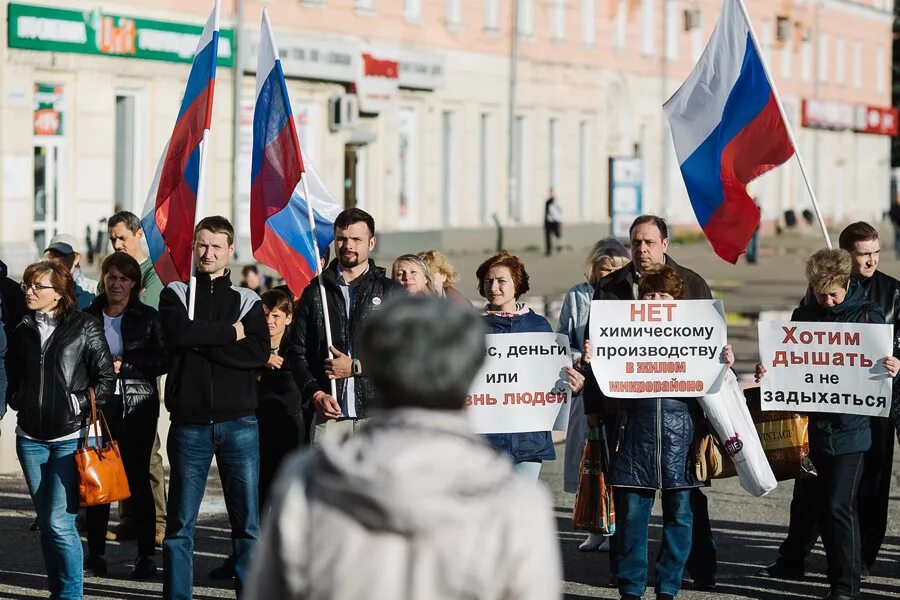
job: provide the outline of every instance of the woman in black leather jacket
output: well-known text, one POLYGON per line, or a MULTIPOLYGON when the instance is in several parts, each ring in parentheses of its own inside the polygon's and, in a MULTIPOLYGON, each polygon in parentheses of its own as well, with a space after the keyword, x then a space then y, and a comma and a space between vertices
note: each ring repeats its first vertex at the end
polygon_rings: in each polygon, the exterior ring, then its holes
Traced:
MULTIPOLYGON (((113 359, 117 377, 115 392, 120 401, 115 404, 115 411, 104 411, 121 451, 135 512, 138 554, 131 573, 132 579, 148 579, 157 572, 152 557, 155 553, 156 514, 149 478, 150 457, 157 429, 160 406, 157 378, 167 371, 169 359, 167 346, 157 311, 138 300, 141 289, 141 272, 138 262, 127 254, 118 252, 106 257, 101 268, 100 294, 85 311, 101 320, 113 359)), ((107 571, 104 556, 110 505, 102 505, 87 509, 88 555, 86 566, 99 577, 107 571)))
POLYGON ((29 265, 24 274, 23 285, 28 313, 14 330, 7 355, 7 372, 9 376, 9 406, 17 411, 17 453, 36 512, 51 598, 83 598, 82 548, 75 521, 79 506, 79 480, 74 455, 90 414, 88 388, 94 387, 98 407, 105 408, 113 399, 115 376, 113 362, 100 324, 93 317, 75 310, 75 292, 73 280, 67 269, 57 262, 44 261, 29 265))

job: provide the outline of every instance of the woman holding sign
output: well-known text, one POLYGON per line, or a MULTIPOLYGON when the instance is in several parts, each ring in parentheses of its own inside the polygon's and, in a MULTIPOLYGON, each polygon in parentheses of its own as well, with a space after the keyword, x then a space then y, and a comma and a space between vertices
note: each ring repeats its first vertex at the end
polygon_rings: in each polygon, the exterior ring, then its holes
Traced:
MULTIPOLYGON (((819 476, 806 480, 799 480, 794 484, 814 486, 812 497, 818 501, 801 507, 803 515, 791 514, 792 527, 795 519, 812 518, 818 523, 828 563, 827 574, 831 590, 826 598, 833 600, 847 600, 859 597, 861 581, 861 549, 859 525, 857 518, 857 494, 862 472, 863 455, 871 445, 870 417, 852 414, 809 412, 809 449, 819 476)), ((882 324, 886 321, 881 306, 867 300, 865 291, 857 281, 851 282, 851 257, 847 251, 824 249, 815 253, 806 263, 806 277, 816 299, 816 304, 801 306, 794 311, 791 321, 803 322, 859 323, 882 324)), ((882 363, 891 377, 896 376, 900 367, 900 360, 888 355, 882 363)), ((757 382, 766 374, 766 367, 757 365, 757 382)), ((790 568, 795 565, 777 563, 766 568, 790 568)))
MULTIPOLYGON (((552 328, 547 320, 517 300, 529 290, 529 278, 522 261, 517 257, 502 251, 481 264, 476 271, 479 294, 488 301, 482 316, 490 334, 552 332, 552 328)), ((554 460, 556 457, 550 431, 498 434, 486 434, 487 441, 496 449, 509 455, 515 464, 515 470, 537 482, 543 460, 554 460)), ((568 386, 576 393, 584 386, 584 376, 572 368, 567 368, 568 386)))
MULTIPOLYGON (((636 600, 642 596, 647 586, 648 542, 648 525, 657 489, 662 492, 663 523, 662 544, 656 563, 656 591, 658 600, 670 600, 680 592, 683 571, 691 549, 693 515, 690 502, 691 489, 704 485, 694 475, 692 464, 692 449, 697 421, 702 418, 702 412, 694 398, 628 398, 620 400, 606 399, 616 407, 605 412, 615 415, 615 422, 608 425, 615 448, 607 481, 616 489, 616 531, 611 549, 611 565, 623 600, 636 600)), ((639 297, 645 300, 682 300, 685 294, 685 283, 672 267, 664 266, 645 269, 639 281, 639 297)), ((730 367, 735 359, 729 345, 723 349, 723 361, 730 367)), ((592 349, 589 342, 585 349, 585 359, 589 360, 592 349)))

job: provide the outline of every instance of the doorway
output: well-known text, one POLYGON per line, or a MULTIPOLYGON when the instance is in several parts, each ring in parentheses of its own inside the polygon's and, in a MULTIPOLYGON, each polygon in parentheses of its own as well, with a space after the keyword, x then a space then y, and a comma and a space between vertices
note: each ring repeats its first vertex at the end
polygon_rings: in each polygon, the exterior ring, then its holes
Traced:
POLYGON ((344 172, 344 208, 365 208, 366 202, 366 150, 364 145, 356 144, 346 144, 345 149, 344 172))
POLYGON ((33 209, 33 237, 36 247, 42 251, 46 246, 50 239, 57 234, 59 229, 60 205, 59 193, 62 164, 62 148, 60 143, 56 141, 34 143, 33 152, 33 182, 34 186, 33 209))

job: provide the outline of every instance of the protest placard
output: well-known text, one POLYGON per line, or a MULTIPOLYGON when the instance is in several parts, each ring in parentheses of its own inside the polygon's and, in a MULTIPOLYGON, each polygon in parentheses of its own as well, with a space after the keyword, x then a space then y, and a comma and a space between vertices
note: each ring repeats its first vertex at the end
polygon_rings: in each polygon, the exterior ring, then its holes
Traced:
POLYGON ((718 392, 725 370, 720 355, 728 337, 721 300, 619 301, 592 301, 590 319, 590 339, 595 348, 591 366, 601 391, 608 397, 689 397, 718 392))
POLYGON ((762 410, 840 413, 887 417, 890 409, 892 380, 881 361, 892 353, 892 326, 871 324, 791 322, 760 321, 758 325, 760 358, 767 371, 761 382, 762 410))
POLYGON ((467 413, 475 433, 507 433, 545 431, 565 428, 565 420, 556 421, 560 413, 567 415, 570 390, 565 384, 566 379, 564 368, 572 365, 568 336, 554 333, 517 333, 513 334, 490 334, 486 336, 487 355, 484 365, 474 379, 466 400, 467 413))

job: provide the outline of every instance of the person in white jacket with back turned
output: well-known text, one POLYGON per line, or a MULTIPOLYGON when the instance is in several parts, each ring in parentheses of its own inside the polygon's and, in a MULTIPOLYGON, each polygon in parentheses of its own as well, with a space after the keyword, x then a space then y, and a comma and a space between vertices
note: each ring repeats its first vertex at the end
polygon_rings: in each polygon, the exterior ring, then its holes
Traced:
POLYGON ((246 590, 246 600, 305 599, 313 600, 378 598, 407 599, 554 600, 561 596, 560 550, 548 492, 514 473, 509 461, 472 433, 462 406, 470 383, 486 356, 484 330, 476 314, 442 299, 431 297, 405 297, 388 302, 367 324, 360 352, 372 378, 380 411, 358 434, 297 455, 281 470, 246 590))

